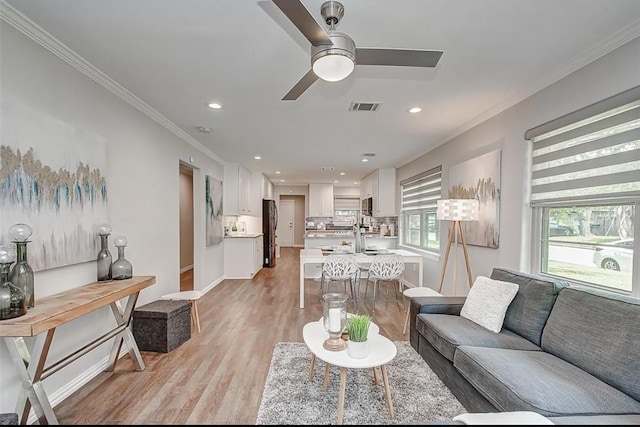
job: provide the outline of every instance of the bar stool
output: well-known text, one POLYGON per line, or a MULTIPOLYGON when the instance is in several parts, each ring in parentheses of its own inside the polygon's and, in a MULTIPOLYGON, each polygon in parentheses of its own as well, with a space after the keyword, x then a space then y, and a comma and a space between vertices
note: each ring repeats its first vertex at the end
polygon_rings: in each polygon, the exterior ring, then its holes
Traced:
POLYGON ((161 299, 168 300, 187 300, 191 301, 191 315, 192 321, 196 326, 198 333, 201 331, 199 318, 197 306, 197 301, 202 295, 201 291, 197 291, 185 291, 168 294, 162 296, 161 299))
POLYGON ((374 300, 372 312, 375 312, 375 307, 379 282, 384 281, 397 281, 398 283, 396 290, 400 288, 400 282, 405 269, 404 259, 401 255, 393 254, 386 255, 376 255, 370 266, 365 287, 365 299, 366 297, 370 281, 373 281, 373 300, 374 300))
POLYGON ((352 253, 348 254, 335 254, 327 255, 322 267, 321 288, 321 295, 327 292, 330 281, 343 281, 346 289, 347 283, 349 283, 351 292, 353 298, 357 300, 357 293, 354 285, 359 268, 358 267, 356 255, 352 253))

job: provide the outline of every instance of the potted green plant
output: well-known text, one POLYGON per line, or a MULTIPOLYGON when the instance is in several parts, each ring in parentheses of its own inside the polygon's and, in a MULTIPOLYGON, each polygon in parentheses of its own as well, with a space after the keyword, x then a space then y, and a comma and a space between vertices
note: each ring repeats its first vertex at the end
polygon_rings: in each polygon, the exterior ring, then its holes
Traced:
POLYGON ((367 315, 355 315, 348 318, 348 329, 349 333, 347 347, 349 357, 361 359, 368 357, 368 337, 369 327, 371 323, 371 317, 367 315))

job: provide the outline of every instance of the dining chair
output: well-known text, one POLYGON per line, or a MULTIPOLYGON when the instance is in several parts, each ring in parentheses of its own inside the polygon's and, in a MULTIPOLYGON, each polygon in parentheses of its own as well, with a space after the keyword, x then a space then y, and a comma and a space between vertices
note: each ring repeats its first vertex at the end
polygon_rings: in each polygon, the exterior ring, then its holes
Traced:
POLYGON ((348 254, 335 254, 327 255, 322 267, 321 286, 321 296, 328 291, 329 283, 332 281, 340 281, 344 283, 346 293, 347 288, 347 283, 349 284, 352 297, 356 300, 358 295, 355 287, 356 277, 359 270, 356 256, 353 252, 348 254))
POLYGON ((402 276, 405 269, 404 259, 401 255, 393 254, 389 254, 387 255, 376 255, 369 267, 368 275, 365 287, 365 299, 368 291, 369 283, 373 282, 373 308, 372 312, 375 312, 375 306, 377 298, 377 294, 379 286, 379 282, 397 282, 396 294, 400 288, 402 276))

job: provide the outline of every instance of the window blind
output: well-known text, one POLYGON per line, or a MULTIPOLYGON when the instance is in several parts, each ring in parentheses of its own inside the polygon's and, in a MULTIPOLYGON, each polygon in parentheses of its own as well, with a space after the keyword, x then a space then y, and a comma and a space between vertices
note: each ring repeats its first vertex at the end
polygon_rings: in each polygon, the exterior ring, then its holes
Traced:
POLYGON ((360 198, 334 198, 334 210, 359 211, 360 209, 360 198))
POLYGON ((575 201, 595 202, 605 200, 623 200, 640 197, 640 89, 635 89, 602 102, 610 109, 599 112, 596 104, 574 113, 577 121, 568 123, 571 115, 561 118, 562 126, 555 129, 549 124, 544 125, 546 132, 537 134, 534 130, 528 131, 526 136, 531 136, 532 146, 532 181, 531 202, 532 206, 552 206, 575 201), (585 118, 584 109, 596 114, 585 118), (616 106, 616 97, 626 103, 616 106), (629 103, 630 93, 635 99, 629 103))
POLYGON ((436 212, 437 206, 437 202, 441 197, 441 166, 437 167, 411 178, 404 180, 400 183, 402 188, 401 205, 401 209, 402 213, 409 213, 413 211, 420 211, 424 210, 436 212))

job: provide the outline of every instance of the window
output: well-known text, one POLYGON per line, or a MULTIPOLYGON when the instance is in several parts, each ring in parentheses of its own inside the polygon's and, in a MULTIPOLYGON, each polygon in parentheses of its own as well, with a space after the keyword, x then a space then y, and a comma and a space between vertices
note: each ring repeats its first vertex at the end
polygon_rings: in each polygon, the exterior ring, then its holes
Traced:
POLYGON ((402 193, 401 200, 401 217, 402 221, 401 232, 401 241, 403 245, 414 247, 431 251, 438 251, 440 247, 439 234, 439 223, 436 219, 437 202, 441 197, 441 166, 401 182, 402 193))
POLYGON ((336 197, 334 200, 334 223, 337 222, 344 223, 357 224, 359 215, 360 203, 360 198, 340 198, 336 197))
POLYGON ((532 180, 531 203, 538 220, 539 238, 534 252, 538 254, 534 268, 544 273, 582 284, 630 293, 640 293, 633 285, 633 266, 638 256, 636 212, 640 203, 640 86, 529 131, 525 137, 532 142, 532 180))

